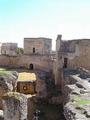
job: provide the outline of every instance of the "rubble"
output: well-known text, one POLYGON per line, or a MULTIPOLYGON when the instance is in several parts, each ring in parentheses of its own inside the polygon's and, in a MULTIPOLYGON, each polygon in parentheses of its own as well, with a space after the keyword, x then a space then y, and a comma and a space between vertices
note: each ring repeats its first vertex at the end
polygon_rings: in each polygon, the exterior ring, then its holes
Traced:
MULTIPOLYGON (((88 80, 87 82, 87 77, 85 80, 86 75, 84 78, 84 79, 80 77, 82 73, 81 69, 78 73, 79 74, 73 75, 71 75, 67 74, 69 75, 65 78, 65 82, 64 93, 65 96, 63 97, 65 98, 64 101, 65 99, 64 104, 64 113, 66 120, 90 120, 90 111, 89 113, 90 109, 90 84, 88 80), (73 77, 74 81, 77 81, 72 83, 74 84, 66 84, 69 83, 72 79, 73 77), (68 82, 67 81, 68 79, 68 82)), ((89 76, 87 72, 87 74, 85 73, 87 76, 88 78, 89 76)), ((84 72, 83 73, 84 75, 84 72)))
POLYGON ((16 86, 17 79, 18 75, 16 72, 9 72, 8 74, 8 72, 4 74, 0 74, 0 109, 4 108, 2 106, 2 96, 6 93, 12 91, 14 91, 16 86))

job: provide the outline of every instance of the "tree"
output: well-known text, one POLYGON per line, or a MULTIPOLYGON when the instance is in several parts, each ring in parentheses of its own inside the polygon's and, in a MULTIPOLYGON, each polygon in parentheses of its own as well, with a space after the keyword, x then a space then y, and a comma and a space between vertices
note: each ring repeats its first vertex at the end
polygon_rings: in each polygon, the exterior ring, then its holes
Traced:
POLYGON ((24 49, 22 48, 17 48, 17 52, 16 50, 17 54, 23 54, 24 53, 24 49))

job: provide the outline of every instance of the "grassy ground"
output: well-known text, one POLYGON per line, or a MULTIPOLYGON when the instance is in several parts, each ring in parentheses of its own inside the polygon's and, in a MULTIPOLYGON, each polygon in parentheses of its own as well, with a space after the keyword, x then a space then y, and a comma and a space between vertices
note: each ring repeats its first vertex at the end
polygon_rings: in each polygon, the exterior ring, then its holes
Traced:
POLYGON ((0 68, 0 75, 7 75, 11 72, 9 71, 8 70, 4 68, 0 68))
POLYGON ((83 99, 78 96, 74 98, 76 99, 75 100, 76 104, 81 105, 85 105, 90 104, 90 100, 83 99))
POLYGON ((22 69, 24 70, 20 69, 22 70, 18 69, 12 69, 0 68, 0 75, 6 75, 10 74, 10 71, 17 71, 19 73, 18 80, 31 80, 35 81, 36 80, 36 76, 35 73, 28 70, 22 69))

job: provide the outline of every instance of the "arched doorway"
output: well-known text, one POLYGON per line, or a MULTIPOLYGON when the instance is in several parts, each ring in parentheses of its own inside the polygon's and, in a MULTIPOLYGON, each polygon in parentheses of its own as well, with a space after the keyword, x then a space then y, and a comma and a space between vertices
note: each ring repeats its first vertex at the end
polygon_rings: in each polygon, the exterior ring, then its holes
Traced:
POLYGON ((64 58, 64 66, 62 67, 67 68, 68 60, 68 58, 64 58))
POLYGON ((35 53, 35 48, 33 48, 33 53, 35 53))
POLYGON ((30 70, 33 70, 34 68, 33 64, 30 64, 29 67, 30 70))

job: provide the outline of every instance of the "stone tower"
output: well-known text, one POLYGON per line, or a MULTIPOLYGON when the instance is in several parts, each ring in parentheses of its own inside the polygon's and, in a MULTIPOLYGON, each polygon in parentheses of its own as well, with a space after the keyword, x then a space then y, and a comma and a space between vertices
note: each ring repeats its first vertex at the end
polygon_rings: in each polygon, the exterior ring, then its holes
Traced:
POLYGON ((56 44, 56 69, 55 82, 56 86, 58 86, 61 90, 62 88, 62 81, 63 75, 62 68, 63 68, 62 55, 60 50, 61 48, 62 41, 61 38, 62 40, 62 35, 58 35, 57 37, 56 44))

